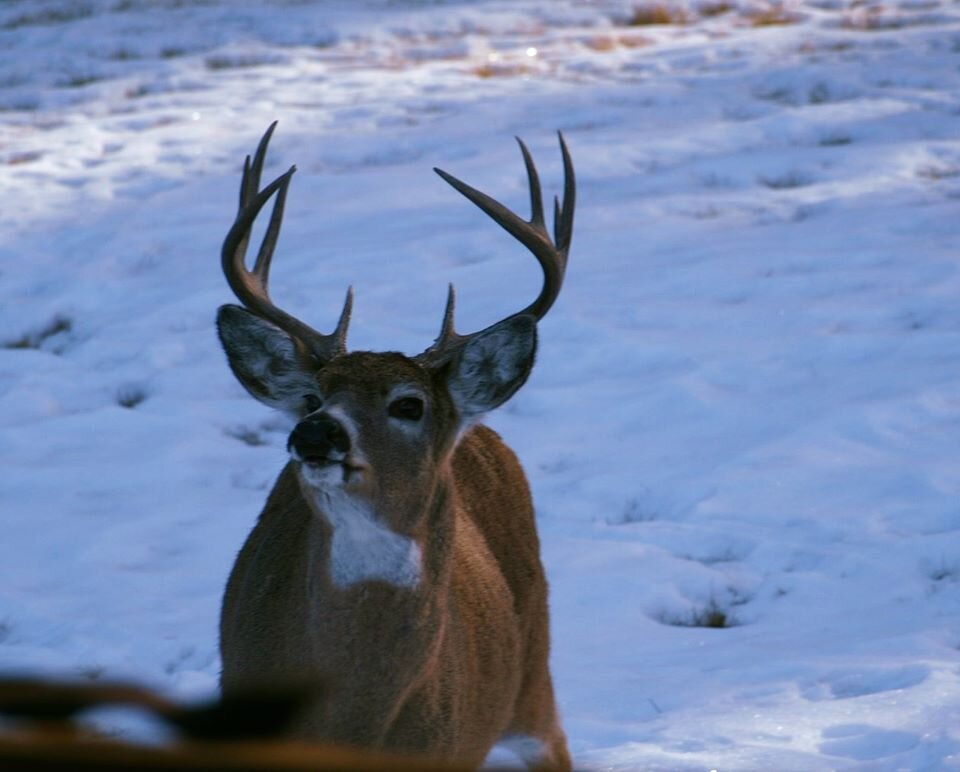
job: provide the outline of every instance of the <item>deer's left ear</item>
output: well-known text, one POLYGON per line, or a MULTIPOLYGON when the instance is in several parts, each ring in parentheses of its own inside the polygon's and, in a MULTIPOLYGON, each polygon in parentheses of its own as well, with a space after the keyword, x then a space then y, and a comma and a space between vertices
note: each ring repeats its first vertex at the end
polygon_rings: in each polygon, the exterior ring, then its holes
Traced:
POLYGON ((468 422, 506 402, 526 381, 533 367, 537 344, 536 319, 529 315, 518 315, 502 321, 472 336, 451 364, 448 380, 449 391, 462 421, 468 422))

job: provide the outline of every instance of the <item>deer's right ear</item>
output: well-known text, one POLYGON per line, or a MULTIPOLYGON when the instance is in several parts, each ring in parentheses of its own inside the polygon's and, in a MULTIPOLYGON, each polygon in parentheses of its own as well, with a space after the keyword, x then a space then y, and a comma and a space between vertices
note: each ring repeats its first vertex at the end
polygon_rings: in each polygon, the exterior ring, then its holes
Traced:
POLYGON ((292 337, 271 323, 236 305, 225 305, 218 308, 217 319, 218 335, 233 373, 251 395, 269 406, 294 414, 298 413, 303 403, 303 395, 315 391, 316 387, 313 370, 307 362, 307 357, 292 337))

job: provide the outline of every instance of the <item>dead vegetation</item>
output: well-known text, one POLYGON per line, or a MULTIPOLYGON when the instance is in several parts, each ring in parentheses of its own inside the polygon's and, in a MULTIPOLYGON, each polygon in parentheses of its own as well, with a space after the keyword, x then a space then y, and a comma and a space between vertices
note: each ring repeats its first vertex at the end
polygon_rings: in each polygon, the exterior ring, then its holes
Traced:
POLYGON ((796 24, 804 18, 802 14, 790 10, 781 4, 774 4, 763 8, 749 9, 743 12, 742 17, 748 25, 755 27, 778 26, 796 24))
POLYGON ((116 395, 116 401, 118 405, 127 409, 133 409, 147 399, 147 393, 145 389, 138 385, 128 384, 120 388, 116 395))
POLYGON ((705 18, 711 18, 723 15, 735 10, 736 6, 727 0, 706 0, 696 6, 696 11, 699 16, 705 18))
POLYGON ((670 626, 722 629, 740 626, 741 622, 728 610, 721 607, 715 599, 710 599, 708 603, 701 607, 694 608, 684 614, 671 614, 666 612, 656 615, 657 621, 670 626))
POLYGON ((27 332, 16 338, 3 343, 2 347, 8 349, 40 349, 45 342, 59 335, 68 333, 73 329, 73 322, 65 316, 56 315, 50 322, 43 326, 27 332))
POLYGON ((613 51, 621 48, 628 49, 634 49, 644 47, 655 43, 652 39, 640 34, 597 34, 587 38, 582 42, 588 49, 601 53, 613 51))
POLYGON ((487 62, 472 69, 473 73, 479 78, 514 77, 533 74, 536 70, 532 67, 521 63, 495 62, 487 62))
POLYGON ((683 6, 665 2, 651 2, 635 6, 632 12, 623 23, 627 26, 683 25, 691 23, 694 19, 693 15, 683 6))
POLYGON ((947 179, 952 179, 960 176, 960 167, 954 165, 944 164, 929 164, 919 167, 915 172, 917 177, 928 180, 935 181, 947 179))
POLYGON ((13 17, 0 24, 0 29, 11 30, 36 26, 47 26, 67 23, 92 16, 94 10, 88 3, 73 3, 62 6, 27 12, 13 17))
POLYGON ((621 26, 634 27, 669 25, 679 26, 693 24, 700 20, 714 18, 728 14, 737 14, 737 23, 742 26, 762 27, 794 24, 803 21, 804 15, 790 8, 783 2, 777 2, 747 5, 739 5, 729 0, 705 0, 692 6, 683 3, 666 0, 651 0, 653 1, 634 6, 629 15, 615 21, 621 26))

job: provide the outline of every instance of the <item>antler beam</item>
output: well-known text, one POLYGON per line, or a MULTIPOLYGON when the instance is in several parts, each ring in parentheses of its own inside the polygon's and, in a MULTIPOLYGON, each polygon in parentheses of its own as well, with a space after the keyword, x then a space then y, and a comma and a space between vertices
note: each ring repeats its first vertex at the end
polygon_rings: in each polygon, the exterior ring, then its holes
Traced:
MULTIPOLYGON (((575 176, 572 161, 562 133, 558 132, 564 170, 564 187, 563 200, 554 199, 554 234, 552 242, 545 223, 541 188, 535 164, 528 149, 522 140, 517 138, 527 172, 532 212, 530 220, 525 220, 488 195, 470 186, 440 169, 433 169, 439 176, 476 205, 498 224, 530 250, 539 262, 544 274, 543 286, 538 296, 530 305, 503 320, 522 315, 530 315, 539 320, 543 318, 556 300, 563 282, 572 237, 576 192, 575 176)), ((454 329, 454 316, 455 294, 451 284, 449 291, 441 332, 434 344, 418 357, 424 362, 442 362, 464 344, 471 336, 457 334, 454 329)))
POLYGON ((269 297, 268 288, 270 266, 282 222, 285 200, 291 178, 296 170, 295 165, 263 189, 259 190, 261 174, 268 145, 276 125, 274 121, 261 138, 253 159, 246 157, 240 189, 238 214, 224 241, 222 249, 222 267, 229 285, 237 297, 248 310, 279 327, 301 343, 319 363, 324 363, 347 350, 345 342, 352 306, 352 288, 348 289, 343 309, 334 332, 328 335, 320 333, 276 306, 269 297), (261 244, 252 270, 246 269, 245 258, 251 231, 254 221, 268 200, 276 195, 268 227, 261 244))

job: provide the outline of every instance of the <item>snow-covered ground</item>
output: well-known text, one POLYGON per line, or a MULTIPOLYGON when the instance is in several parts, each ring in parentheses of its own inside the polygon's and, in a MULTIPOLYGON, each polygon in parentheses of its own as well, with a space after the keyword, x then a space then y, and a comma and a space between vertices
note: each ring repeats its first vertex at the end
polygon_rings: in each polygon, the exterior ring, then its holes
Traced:
POLYGON ((357 290, 351 347, 420 352, 437 334, 447 282, 458 286, 458 327, 476 330, 528 302, 540 285, 535 260, 431 172, 438 165, 526 212, 526 182, 513 134, 526 138, 552 191, 562 176, 554 130, 563 129, 577 166, 580 196, 565 291, 541 328, 541 353, 532 379, 510 404, 488 418, 524 460, 536 500, 552 594, 554 670, 565 723, 578 765, 586 769, 907 770, 960 768, 960 6, 947 0, 762 2, 717 0, 659 8, 673 24, 641 25, 657 9, 634 2, 349 2, 190 0, 6 0, 0 17, 0 670, 136 679, 185 697, 212 693, 217 679, 216 621, 224 578, 285 457, 286 423, 247 396, 229 373, 211 324, 216 306, 231 299, 219 268, 219 245, 234 215, 240 164, 270 121, 280 119, 266 174, 297 164, 272 282, 276 300, 320 329, 332 326, 348 283, 357 290))

